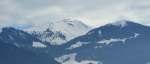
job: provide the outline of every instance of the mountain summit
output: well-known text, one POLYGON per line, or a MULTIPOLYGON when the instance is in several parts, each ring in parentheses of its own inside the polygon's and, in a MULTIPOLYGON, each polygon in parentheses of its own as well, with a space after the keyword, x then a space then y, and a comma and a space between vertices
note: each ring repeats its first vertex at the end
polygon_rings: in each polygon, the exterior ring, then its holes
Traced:
POLYGON ((80 21, 77 20, 65 19, 61 21, 56 21, 48 22, 50 23, 43 26, 34 26, 31 28, 24 31, 26 31, 30 33, 31 33, 36 36, 41 40, 47 42, 48 42, 52 45, 59 45, 65 43, 70 40, 76 37, 84 34, 88 32, 88 31, 92 28, 88 26, 80 21))

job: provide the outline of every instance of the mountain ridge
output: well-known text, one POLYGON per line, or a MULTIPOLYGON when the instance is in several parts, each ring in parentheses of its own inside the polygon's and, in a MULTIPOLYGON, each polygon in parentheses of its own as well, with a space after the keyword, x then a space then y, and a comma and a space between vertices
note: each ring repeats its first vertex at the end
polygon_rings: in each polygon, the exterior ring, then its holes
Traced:
POLYGON ((134 22, 128 22, 126 26, 122 27, 117 25, 108 24, 94 29, 90 31, 86 34, 82 36, 80 36, 68 42, 68 44, 65 44, 59 47, 63 49, 66 53, 63 54, 75 53, 77 54, 76 59, 77 61, 88 60, 93 60, 93 59, 97 60, 103 64, 143 64, 149 62, 148 60, 150 60, 150 56, 149 54, 150 52, 148 51, 150 43, 149 44, 150 28, 149 26, 145 26, 134 22))
MULTIPOLYGON (((0 46, 2 43, 2 46, 8 45, 12 45, 10 47, 16 47, 13 49, 20 53, 19 49, 28 53, 33 52, 31 53, 31 57, 35 54, 40 56, 45 60, 41 60, 42 62, 45 61, 46 64, 48 59, 49 60, 55 64, 65 64, 72 62, 72 64, 83 64, 81 63, 90 64, 88 63, 95 64, 144 64, 150 61, 150 52, 148 51, 150 43, 149 44, 150 38, 150 27, 130 21, 126 21, 128 22, 122 27, 120 23, 116 25, 112 24, 107 24, 103 26, 98 27, 91 30, 84 34, 72 39, 65 43, 61 45, 52 45, 47 42, 41 40, 37 37, 38 36, 33 34, 25 31, 9 27, 5 27, 0 34, 0 46), (57 61, 56 63, 54 62, 57 61)), ((62 35, 58 31, 57 36, 64 38, 66 38, 62 35)), ((45 31, 51 33, 47 35, 50 35, 54 33, 50 31, 52 30, 47 30, 45 31)), ((12 54, 17 54, 14 52, 12 52, 12 54)), ((32 57, 35 58, 36 58, 36 56, 32 57)), ((9 46, 8 47, 8 48, 5 49, 9 49, 9 46)), ((6 59, 9 58, 8 56, 6 59)))

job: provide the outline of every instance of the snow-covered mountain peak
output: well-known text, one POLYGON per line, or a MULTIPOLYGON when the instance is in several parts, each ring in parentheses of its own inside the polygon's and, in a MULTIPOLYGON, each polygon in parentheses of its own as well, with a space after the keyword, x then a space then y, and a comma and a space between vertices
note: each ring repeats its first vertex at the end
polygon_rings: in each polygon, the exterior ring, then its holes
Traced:
POLYGON ((52 22, 50 21, 49 23, 42 26, 33 26, 32 28, 24 30, 30 33, 35 33, 36 31, 36 34, 40 34, 41 36, 39 38, 44 41, 49 42, 52 44, 60 44, 65 43, 65 42, 70 40, 74 38, 84 34, 88 32, 88 31, 92 28, 88 26, 80 21, 68 19, 66 19, 59 21, 54 21, 56 22, 52 21, 52 22), (62 38, 61 36, 65 37, 66 38, 62 38), (48 37, 46 36, 49 35, 48 37))

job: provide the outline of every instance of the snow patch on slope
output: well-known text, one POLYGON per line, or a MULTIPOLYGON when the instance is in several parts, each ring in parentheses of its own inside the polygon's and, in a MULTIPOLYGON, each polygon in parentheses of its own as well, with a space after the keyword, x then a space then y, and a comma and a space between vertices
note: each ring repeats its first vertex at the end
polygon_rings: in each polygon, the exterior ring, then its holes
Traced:
POLYGON ((92 60, 84 60, 80 61, 80 62, 76 60, 76 55, 78 54, 75 53, 71 53, 73 54, 64 55, 60 57, 54 59, 61 64, 103 64, 101 62, 92 60))
POLYGON ((134 38, 136 38, 141 34, 138 33, 134 33, 134 38))
POLYGON ((46 48, 47 46, 46 45, 41 43, 42 42, 33 42, 33 43, 32 47, 37 48, 46 48))
MULTIPOLYGON (((141 34, 135 33, 134 34, 134 35, 128 38, 115 38, 105 39, 98 42, 96 43, 100 44, 104 44, 108 45, 114 42, 124 43, 128 40, 131 39, 136 38, 141 34)), ((101 48, 103 46, 97 46, 94 48, 101 48)))
POLYGON ((73 49, 78 48, 85 44, 88 44, 88 42, 78 42, 72 45, 68 48, 66 48, 70 50, 73 49))
POLYGON ((128 39, 126 38, 122 38, 124 39, 116 38, 117 39, 110 38, 112 39, 104 40, 97 42, 98 43, 103 44, 103 43, 108 45, 113 42, 123 42, 123 43, 128 39))

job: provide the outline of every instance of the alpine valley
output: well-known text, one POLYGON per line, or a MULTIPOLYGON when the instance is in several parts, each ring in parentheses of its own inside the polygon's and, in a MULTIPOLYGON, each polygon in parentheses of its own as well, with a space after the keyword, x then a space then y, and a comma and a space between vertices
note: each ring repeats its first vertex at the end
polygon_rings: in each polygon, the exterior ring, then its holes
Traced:
POLYGON ((49 24, 42 26, 32 26, 31 28, 22 30, 11 27, 3 27, 0 33, 0 64, 150 64, 150 50, 149 52, 150 46, 150 27, 128 20, 122 20, 107 24, 103 26, 101 26, 97 28, 93 28, 77 20, 66 19, 61 21, 49 22, 49 24))

